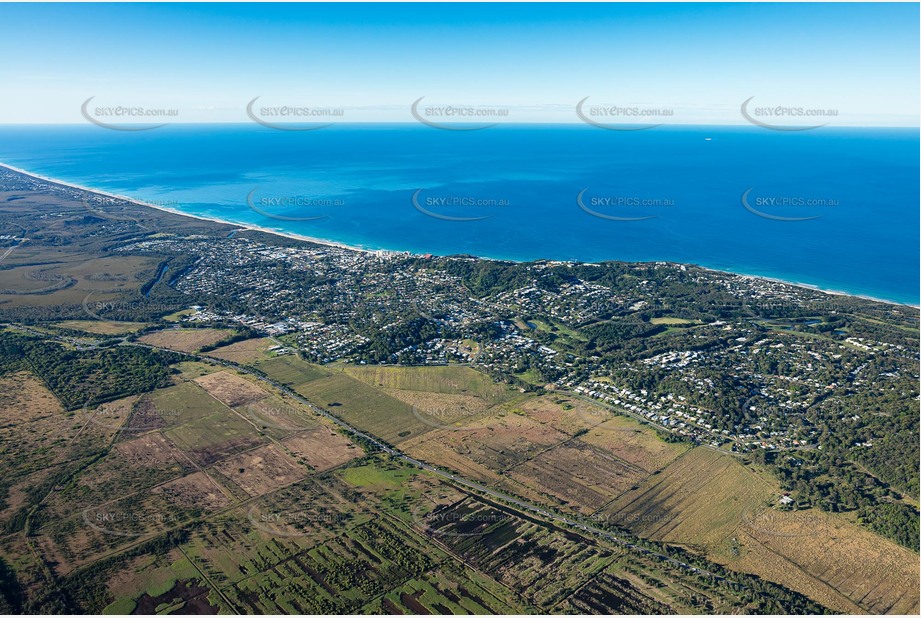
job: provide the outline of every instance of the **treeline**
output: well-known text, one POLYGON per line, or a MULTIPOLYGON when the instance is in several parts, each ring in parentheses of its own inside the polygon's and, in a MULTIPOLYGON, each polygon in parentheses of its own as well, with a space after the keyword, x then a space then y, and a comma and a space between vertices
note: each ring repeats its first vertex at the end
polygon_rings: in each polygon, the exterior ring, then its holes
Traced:
POLYGON ((199 349, 199 353, 204 353, 212 351, 218 348, 254 338, 258 337, 261 335, 256 331, 248 327, 236 328, 233 334, 213 344, 206 344, 199 349))
POLYGON ((0 333, 0 374, 15 370, 30 370, 42 380, 69 411, 85 405, 95 405, 130 395, 143 393, 169 384, 170 365, 181 360, 180 356, 172 353, 131 346, 117 346, 84 350, 68 349, 58 343, 5 331, 0 333))

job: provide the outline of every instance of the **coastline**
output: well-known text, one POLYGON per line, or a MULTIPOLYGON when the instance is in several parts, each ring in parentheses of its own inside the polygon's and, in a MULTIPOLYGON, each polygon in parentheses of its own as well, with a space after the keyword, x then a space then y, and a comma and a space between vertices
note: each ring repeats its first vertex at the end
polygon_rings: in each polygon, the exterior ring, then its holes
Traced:
MULTIPOLYGON (((260 226, 233 222, 210 216, 195 215, 160 205, 145 202, 135 198, 85 186, 32 172, 0 161, 0 168, 4 168, 16 173, 52 184, 125 201, 134 204, 179 216, 231 226, 239 229, 259 232, 330 247, 368 254, 378 250, 338 242, 260 226)), ((714 273, 744 277, 788 285, 833 296, 845 296, 902 307, 921 309, 921 304, 917 305, 838 290, 825 289, 813 284, 786 280, 774 277, 716 269, 692 263, 680 265, 691 266, 714 273)), ((473 256, 483 260, 525 263, 532 260, 519 260, 479 256, 473 256)), ((424 254, 408 252, 412 256, 420 256, 424 254)), ((651 260, 643 263, 657 262, 651 260)))
POLYGON ((10 165, 4 162, 0 162, 0 167, 32 178, 63 187, 84 191, 102 196, 125 201, 133 204, 184 217, 226 225, 240 229, 260 232, 321 245, 364 253, 372 253, 374 250, 288 232, 266 228, 250 224, 237 223, 217 218, 191 214, 160 205, 149 203, 139 199, 113 193, 42 175, 10 165))

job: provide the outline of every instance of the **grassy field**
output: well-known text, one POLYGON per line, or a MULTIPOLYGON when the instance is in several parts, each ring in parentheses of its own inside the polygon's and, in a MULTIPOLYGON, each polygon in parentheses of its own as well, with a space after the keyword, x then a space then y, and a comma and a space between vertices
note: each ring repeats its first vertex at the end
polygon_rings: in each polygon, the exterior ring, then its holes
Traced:
POLYGON ((215 414, 221 413, 227 408, 208 394, 201 386, 194 382, 184 382, 177 385, 156 391, 147 396, 155 408, 159 417, 163 419, 165 427, 175 427, 190 422, 195 422, 215 414))
POLYGON ((289 387, 294 388, 330 374, 327 370, 320 366, 306 362, 293 355, 286 355, 268 359, 255 361, 253 365, 274 380, 289 387))
POLYGON ((253 379, 243 376, 232 370, 225 370, 212 373, 197 378, 193 381, 203 388, 210 395, 228 407, 236 407, 251 404, 267 397, 268 393, 253 379))
POLYGON ((71 330, 78 330, 94 334, 107 335, 121 335, 136 332, 150 325, 149 323, 139 322, 122 322, 108 321, 86 320, 72 320, 55 323, 55 326, 71 330))
POLYGON ((780 510, 777 504, 781 494, 776 481, 758 468, 743 465, 735 458, 698 446, 688 452, 634 490, 627 492, 599 514, 603 519, 628 528, 642 536, 690 547, 731 568, 756 574, 794 589, 838 611, 856 613, 914 613, 918 611, 918 594, 904 594, 920 579, 917 555, 858 527, 843 517, 815 510, 792 512, 780 510))
POLYGON ((699 321, 673 317, 658 317, 650 319, 650 323, 656 325, 676 325, 697 324, 701 323, 699 321))
POLYGON ((5 268, 0 271, 0 300, 8 309, 20 306, 47 307, 63 305, 84 306, 82 318, 105 319, 108 308, 107 304, 118 298, 119 303, 130 302, 134 294, 140 299, 138 292, 146 276, 152 277, 156 271, 157 259, 137 256, 99 257, 88 258, 83 254, 75 254, 68 250, 61 249, 55 254, 26 243, 13 251, 3 262, 5 268))
MULTIPOLYGON (((3 464, 3 475, 0 479, 0 524, 6 524, 22 514, 29 506, 34 495, 68 463, 78 462, 94 453, 113 437, 117 427, 110 424, 88 422, 91 415, 82 412, 67 414, 60 403, 41 381, 29 372, 23 371, 3 376, 0 380, 0 454, 3 464)), ((118 401, 107 404, 112 410, 118 407, 118 401)), ((134 398, 127 400, 128 409, 134 398)))
POLYGON ((277 345, 271 338, 253 338, 227 345, 221 346, 207 353, 210 356, 240 364, 251 364, 257 361, 270 358, 269 348, 277 345))
POLYGON ((415 437, 433 429, 432 425, 421 420, 414 412, 413 407, 392 397, 381 391, 343 373, 329 375, 297 386, 295 390, 317 405, 325 408, 358 428, 366 430, 393 444, 399 443, 411 437, 415 437))
POLYGON ((491 404, 499 403, 511 397, 513 392, 505 385, 495 383, 490 377, 467 367, 392 367, 347 365, 344 370, 350 376, 376 387, 395 390, 475 396, 491 404))
POLYGON ((436 430, 406 442, 402 448, 415 457, 444 466, 485 482, 495 483, 505 489, 583 515, 593 513, 668 464, 686 450, 687 446, 665 443, 650 429, 631 419, 613 416, 610 412, 583 400, 551 395, 538 397, 518 395, 513 399, 488 409, 475 416, 436 430))
POLYGON ((631 523, 631 528, 651 538, 696 546, 718 546, 727 542, 742 520, 744 514, 760 512, 773 497, 774 502, 781 496, 772 484, 752 473, 730 456, 721 455, 707 448, 696 448, 688 452, 658 475, 651 477, 639 487, 625 494, 603 512, 613 520, 631 523))
POLYGON ((184 352, 194 352, 207 345, 213 345, 230 335, 231 331, 223 329, 204 328, 196 329, 171 328, 166 330, 159 331, 142 336, 138 341, 151 345, 184 352))

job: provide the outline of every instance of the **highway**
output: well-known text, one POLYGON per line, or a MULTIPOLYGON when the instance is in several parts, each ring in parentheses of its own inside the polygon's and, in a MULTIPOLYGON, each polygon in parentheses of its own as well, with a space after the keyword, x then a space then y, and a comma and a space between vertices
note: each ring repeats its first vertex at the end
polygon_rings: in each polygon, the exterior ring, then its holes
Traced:
MULTIPOLYGON (((354 427, 325 409, 319 407, 287 386, 271 379, 262 373, 234 362, 132 341, 125 337, 121 339, 121 345, 140 347, 171 353, 201 362, 222 366, 251 376, 266 383, 307 407, 316 414, 328 420, 345 431, 393 457, 445 480, 534 514, 547 520, 591 534, 628 549, 675 565, 694 573, 706 575, 725 582, 723 577, 633 543, 614 534, 585 522, 553 512, 513 495, 502 492, 413 458, 375 437, 354 427)), ((40 336, 74 344, 74 338, 52 335, 14 324, 3 325, 40 336)))

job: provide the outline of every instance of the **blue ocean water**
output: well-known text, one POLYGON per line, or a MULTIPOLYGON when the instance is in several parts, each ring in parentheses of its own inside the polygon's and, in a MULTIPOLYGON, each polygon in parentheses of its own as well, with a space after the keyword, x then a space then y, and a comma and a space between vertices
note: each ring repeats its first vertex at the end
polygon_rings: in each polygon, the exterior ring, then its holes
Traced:
POLYGON ((919 304, 919 132, 911 129, 824 128, 798 132, 771 131, 756 127, 663 127, 640 131, 610 131, 582 125, 529 126, 509 125, 474 131, 443 131, 420 125, 340 125, 313 131, 278 131, 254 125, 171 125, 151 131, 127 132, 88 126, 0 127, 0 161, 40 174, 160 204, 191 214, 264 227, 367 248, 512 259, 674 261, 778 279, 904 303, 919 304))

